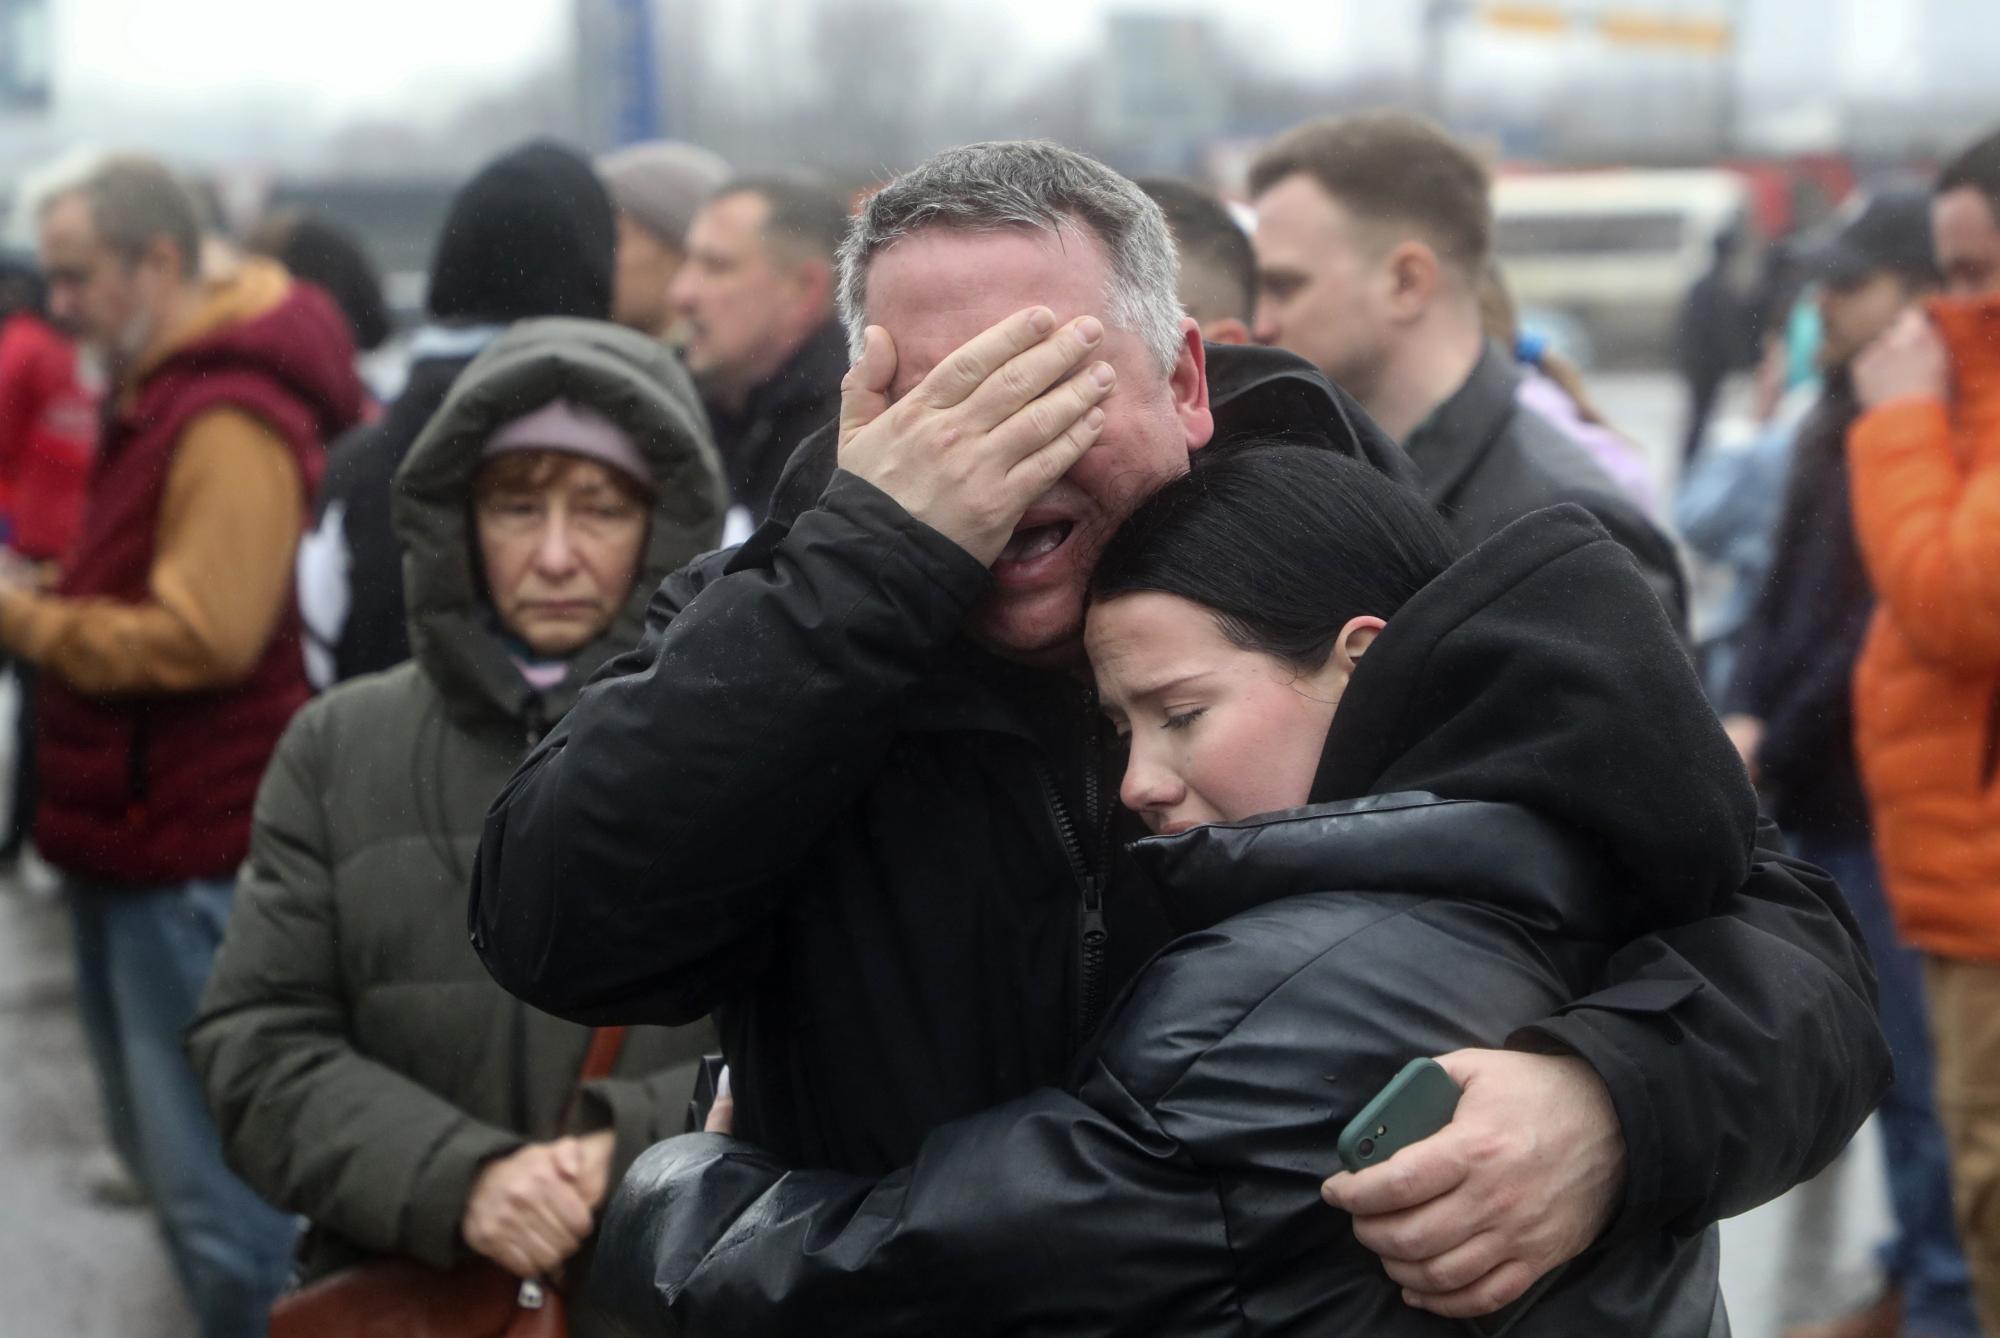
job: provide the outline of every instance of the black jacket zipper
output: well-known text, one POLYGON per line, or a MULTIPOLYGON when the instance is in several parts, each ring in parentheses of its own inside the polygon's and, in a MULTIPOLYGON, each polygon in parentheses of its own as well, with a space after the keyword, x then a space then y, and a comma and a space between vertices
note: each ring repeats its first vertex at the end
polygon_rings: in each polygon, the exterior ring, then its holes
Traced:
POLYGON ((1038 764, 1038 771, 1063 849, 1078 887, 1076 985, 1070 1042, 1071 1053, 1078 1051, 1094 1030, 1103 1008, 1108 941, 1103 902, 1104 881, 1108 873, 1109 813, 1104 810, 1096 734, 1094 729, 1085 754, 1084 788, 1085 820, 1095 830, 1101 828, 1099 859, 1094 869, 1086 852, 1083 830, 1064 799, 1053 770, 1046 762, 1038 764))

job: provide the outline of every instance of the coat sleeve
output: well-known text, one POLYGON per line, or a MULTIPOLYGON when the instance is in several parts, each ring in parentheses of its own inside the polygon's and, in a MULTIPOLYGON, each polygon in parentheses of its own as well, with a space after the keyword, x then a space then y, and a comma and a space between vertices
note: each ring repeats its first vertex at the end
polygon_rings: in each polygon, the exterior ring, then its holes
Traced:
POLYGON ((752 981, 765 960, 788 882, 830 830, 845 821, 887 752, 901 698, 927 675, 991 580, 977 561, 861 479, 838 473, 819 504, 788 529, 769 525, 731 558, 671 578, 655 598, 648 635, 637 650, 609 665, 510 782, 488 813, 473 881, 470 921, 475 945, 496 981, 543 1010, 580 1022, 689 1023, 752 981))
POLYGON ((1850 430, 1848 441, 1856 530, 1880 602, 1908 642, 1925 658, 1967 671, 1989 671, 2000 666, 2000 468, 1965 468, 1957 459, 1947 407, 1936 401, 1912 399, 1884 404, 1864 415, 1850 430))
POLYGON ((317 728, 324 713, 315 704, 295 719, 277 749, 257 799, 250 855, 240 877, 234 909, 187 1046, 203 1082, 232 1167, 265 1198, 370 1251, 405 1255, 445 1268, 460 1258, 459 1222, 481 1165, 524 1144, 520 1135, 475 1120, 438 1095, 355 1049, 349 1038, 347 999, 338 962, 339 918, 332 893, 329 840, 322 801, 330 782, 321 763, 317 728))
POLYGON ((1107 1111, 1068 1093, 1045 1090, 934 1131, 912 1164, 876 1181, 830 1172, 792 1171, 752 1145, 709 1133, 679 1137, 647 1151, 623 1182, 605 1214, 592 1273, 591 1300, 641 1333, 766 1338, 789 1334, 860 1338, 886 1333, 1137 1332, 1118 1323, 1149 1312, 1165 1321, 1196 1300, 1200 1280, 1227 1276, 1228 1244, 1214 1184, 1134 1102, 1107 1111), (1179 1281, 1170 1303, 1161 1295, 1163 1274, 1179 1281), (1067 1327, 1086 1314, 1096 1323, 1067 1327))
MULTIPOLYGON (((1627 1190, 1616 1233, 1665 1228, 1687 1234, 1767 1201, 1823 1169, 1846 1144, 1887 1089, 1892 1067, 1875 1012, 1875 978, 1854 922, 1832 878, 1810 865, 1760 847, 1748 881, 1708 918, 1634 941, 1610 959, 1598 990, 1512 1037, 1516 1046, 1572 1052, 1588 1061, 1609 1087, 1627 1145, 1627 1190)), ((1764 844, 1776 847, 1776 829, 1764 824, 1764 844)))

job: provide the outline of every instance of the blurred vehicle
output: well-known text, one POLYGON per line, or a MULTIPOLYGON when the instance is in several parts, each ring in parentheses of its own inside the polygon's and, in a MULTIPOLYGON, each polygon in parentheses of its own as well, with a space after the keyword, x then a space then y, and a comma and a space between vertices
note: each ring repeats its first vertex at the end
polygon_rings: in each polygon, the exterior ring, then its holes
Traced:
POLYGON ((1669 358, 1675 315, 1687 290, 1712 261, 1714 237, 1728 228, 1752 229, 1750 184, 1738 173, 1724 170, 1616 170, 1505 175, 1495 181, 1496 255, 1521 306, 1566 315, 1582 327, 1596 362, 1662 364, 1669 358))

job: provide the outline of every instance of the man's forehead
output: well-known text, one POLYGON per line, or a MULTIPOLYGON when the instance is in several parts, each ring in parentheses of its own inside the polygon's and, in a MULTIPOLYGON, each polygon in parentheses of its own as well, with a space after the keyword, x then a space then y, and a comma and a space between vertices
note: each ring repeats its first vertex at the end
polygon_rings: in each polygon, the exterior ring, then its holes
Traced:
POLYGON ((1015 312, 1034 305, 1047 305, 1061 322, 1082 314, 1104 315, 1108 263, 1100 242, 1074 227, 1055 232, 1025 228, 978 231, 933 228, 900 240, 879 253, 870 264, 866 289, 867 320, 885 327, 898 348, 899 362, 910 357, 932 365, 972 337, 1015 312))
POLYGON ((73 239, 87 241, 95 237, 95 228, 88 200, 79 193, 70 192, 51 200, 42 211, 40 217, 41 231, 45 237, 68 240, 73 239))
POLYGON ((700 233, 710 239, 751 240, 760 236, 770 211, 768 202, 754 192, 739 191, 711 200, 697 215, 689 233, 700 233))
POLYGON ((1290 245, 1319 244, 1351 235, 1362 223, 1342 201, 1326 191, 1318 182, 1305 173, 1295 173, 1271 187, 1255 201, 1258 225, 1252 239, 1263 248, 1279 242, 1290 245))

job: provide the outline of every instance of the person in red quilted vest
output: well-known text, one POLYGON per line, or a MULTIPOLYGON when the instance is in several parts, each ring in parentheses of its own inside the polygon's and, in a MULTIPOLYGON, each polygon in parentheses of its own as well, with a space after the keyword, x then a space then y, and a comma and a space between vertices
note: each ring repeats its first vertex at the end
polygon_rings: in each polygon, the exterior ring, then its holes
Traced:
POLYGON ((323 442, 355 422, 364 403, 347 326, 329 297, 267 260, 245 259, 225 274, 199 274, 199 215, 172 173, 151 160, 117 157, 42 202, 38 225, 51 314, 97 353, 110 377, 103 429, 78 540, 52 592, 0 569, 0 648, 37 666, 40 791, 34 838, 42 855, 63 873, 73 920, 80 1008, 114 1144, 154 1204, 204 1338, 263 1334, 263 1317, 288 1271, 294 1228, 229 1173, 179 1034, 192 1018, 231 908, 235 870, 246 854, 255 789, 283 728, 307 696, 292 561, 323 465, 323 442))

